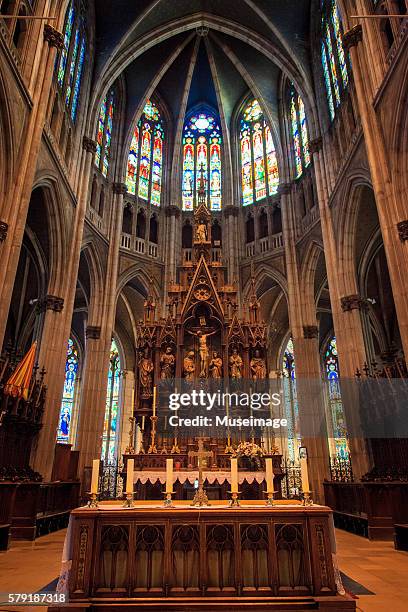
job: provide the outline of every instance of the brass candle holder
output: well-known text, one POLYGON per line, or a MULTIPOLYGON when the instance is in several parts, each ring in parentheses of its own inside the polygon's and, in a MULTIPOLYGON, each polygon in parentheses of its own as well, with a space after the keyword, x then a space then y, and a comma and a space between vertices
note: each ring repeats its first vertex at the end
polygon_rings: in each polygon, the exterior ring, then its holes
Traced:
POLYGON ((88 492, 89 498, 89 500, 87 506, 90 508, 98 508, 98 498, 99 492, 95 493, 96 492, 88 492))
POLYGON ((152 426, 151 431, 151 442, 148 450, 148 454, 157 454, 157 448, 155 440, 156 434, 156 428, 158 417, 156 416, 151 416, 150 418, 152 426))
POLYGON ((129 454, 130 455, 135 454, 135 449, 133 444, 134 436, 134 428, 135 418, 133 417, 129 417, 130 428, 129 431, 129 440, 128 445, 125 450, 125 454, 129 454))
POLYGON ((165 508, 174 507, 172 501, 172 495, 174 495, 174 491, 168 492, 169 491, 165 491, 164 494, 164 500, 163 505, 165 508))
POLYGON ((313 505, 313 501, 310 496, 311 491, 304 491, 303 494, 303 498, 302 505, 305 506, 311 506, 313 505))
POLYGON ((171 449, 171 454, 180 454, 180 449, 178 445, 178 440, 177 436, 175 436, 173 445, 171 449))
POLYGON ((231 443, 231 438, 229 434, 228 434, 226 447, 225 448, 224 453, 227 454, 232 454, 234 453, 234 449, 231 443))
POLYGON ((267 507, 271 507, 274 506, 274 494, 277 492, 275 491, 264 491, 264 495, 265 493, 267 496, 267 500, 266 498, 265 504, 267 507))
POLYGON ((125 508, 133 508, 134 506, 134 495, 133 491, 131 492, 127 492, 125 493, 126 497, 122 507, 125 508))
POLYGON ((230 494, 231 492, 231 499, 229 504, 229 508, 233 508, 240 507, 239 496, 239 492, 235 492, 229 491, 230 494))

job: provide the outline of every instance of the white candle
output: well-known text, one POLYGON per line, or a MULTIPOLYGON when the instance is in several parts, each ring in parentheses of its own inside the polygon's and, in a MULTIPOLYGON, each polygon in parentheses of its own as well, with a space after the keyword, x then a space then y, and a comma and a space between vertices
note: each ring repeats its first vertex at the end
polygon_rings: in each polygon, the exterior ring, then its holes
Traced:
POLYGON ((238 459, 236 458, 231 458, 231 492, 234 493, 238 493, 238 459))
POLYGON ((141 431, 143 432, 145 427, 145 415, 142 415, 141 431))
POLYGON ((173 491, 173 460, 172 458, 168 458, 167 460, 166 458, 166 493, 172 493, 173 491))
POLYGON ((307 459, 308 458, 304 457, 300 459, 301 479, 302 483, 302 487, 304 494, 305 492, 309 493, 310 491, 308 472, 307 459))
POLYGON ((99 477, 99 472, 100 460, 96 459, 94 460, 93 461, 92 472, 91 489, 91 493, 98 493, 99 477))
POLYGON ((133 493, 133 488, 134 466, 134 459, 128 459, 127 462, 126 484, 126 493, 133 493))
POLYGON ((156 416, 156 396, 157 392, 156 385, 153 390, 153 416, 156 416))
POLYGON ((134 400, 135 392, 133 387, 132 389, 132 393, 131 398, 132 396, 131 403, 131 412, 133 416, 134 404, 134 400))
POLYGON ((266 481, 267 493, 273 493, 274 489, 273 484, 273 471, 272 458, 267 458, 265 459, 266 471, 266 481))

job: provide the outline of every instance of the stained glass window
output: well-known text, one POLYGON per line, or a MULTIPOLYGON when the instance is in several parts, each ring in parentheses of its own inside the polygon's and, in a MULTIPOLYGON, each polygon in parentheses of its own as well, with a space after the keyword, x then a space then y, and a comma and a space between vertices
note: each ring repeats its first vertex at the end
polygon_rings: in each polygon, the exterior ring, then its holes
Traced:
POLYGON ((118 348, 115 340, 112 340, 109 365, 105 414, 104 427, 102 442, 102 452, 101 457, 104 462, 111 464, 115 461, 117 454, 119 426, 119 417, 121 377, 121 366, 118 348))
POLYGON ((295 461, 298 457, 298 450, 300 445, 299 432, 299 412, 297 394, 295 360, 293 342, 292 338, 290 338, 284 352, 283 359, 283 379, 282 379, 284 403, 287 421, 287 441, 288 457, 291 461, 295 461))
POLYGON ((100 109, 98 120, 97 128, 96 145, 95 164, 102 172, 105 177, 107 176, 109 167, 110 153, 114 111, 114 92, 113 90, 103 99, 100 109))
POLYGON ((56 63, 57 81, 65 100, 66 107, 69 110, 72 121, 75 121, 76 117, 79 99, 85 55, 86 47, 86 36, 85 32, 86 26, 84 5, 78 0, 71 0, 67 10, 64 28, 64 46, 56 63))
POLYGON ((339 366, 336 339, 334 336, 328 343, 325 355, 325 373, 327 378, 328 384, 329 417, 331 418, 331 427, 329 423, 330 444, 334 447, 332 450, 336 456, 343 458, 348 457, 348 447, 345 420, 343 406, 341 396, 339 366))
POLYGON ((270 128, 265 121, 263 113, 258 101, 254 98, 245 108, 242 114, 240 125, 240 151, 242 202, 245 207, 276 193, 279 185, 279 174, 275 148, 270 128))
POLYGON ((164 149, 164 131, 159 110, 152 101, 148 100, 145 105, 142 116, 134 129, 128 157, 126 185, 128 192, 150 202, 159 207, 161 202, 164 149))
POLYGON ((342 29, 339 12, 336 0, 325 0, 322 4, 322 38, 321 55, 324 79, 329 109, 330 120, 334 120, 335 110, 339 105, 341 101, 341 94, 347 88, 349 81, 349 76, 346 53, 343 46, 342 29))
POLYGON ((77 347, 73 339, 69 338, 68 343, 65 370, 65 378, 57 435, 57 442, 62 443, 71 443, 73 440, 73 422, 75 418, 75 401, 77 394, 77 389, 76 385, 78 374, 79 360, 77 347))
POLYGON ((295 89, 292 83, 290 97, 290 116, 293 144, 294 160, 295 164, 296 178, 300 177, 302 174, 304 169, 310 165, 311 160, 310 156, 308 130, 304 104, 302 99, 295 89))
POLYGON ((220 127, 215 117, 208 113, 200 112, 189 118, 184 127, 183 138, 183 162, 182 189, 183 211, 193 210, 194 206, 198 201, 198 193, 203 181, 205 200, 210 209, 214 211, 222 210, 222 140, 220 127))

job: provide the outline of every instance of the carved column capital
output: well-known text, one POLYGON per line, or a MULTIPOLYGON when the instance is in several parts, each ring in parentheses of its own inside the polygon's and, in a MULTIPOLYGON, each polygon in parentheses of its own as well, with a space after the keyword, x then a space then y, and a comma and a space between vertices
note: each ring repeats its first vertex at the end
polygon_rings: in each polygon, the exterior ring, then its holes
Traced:
POLYGON ((6 222, 0 221, 0 242, 2 242, 6 240, 8 232, 8 225, 6 222))
POLYGON ((83 136, 83 140, 82 145, 85 150, 90 153, 95 154, 97 149, 97 143, 92 139, 86 136, 83 136))
POLYGON ((223 213, 225 217, 225 218, 229 218, 230 216, 235 217, 239 216, 238 215, 239 210, 237 206, 229 205, 223 209, 223 213))
POLYGON ((303 335, 304 339, 313 339, 318 338, 318 327, 315 325, 311 325, 307 326, 303 326, 303 335))
POLYGON ((341 299, 341 307, 343 312, 349 312, 353 310, 368 311, 368 305, 367 300, 363 299, 357 294, 347 296, 343 296, 341 299))
POLYGON ((64 305, 64 299, 60 297, 48 294, 41 300, 37 301, 37 312, 44 312, 47 310, 51 310, 55 312, 62 312, 64 305))
POLYGON ((125 195, 127 192, 127 187, 125 183, 124 183, 116 182, 118 183, 113 183, 112 186, 113 193, 116 195, 125 195))
POLYGON ((343 34, 343 44, 344 48, 348 51, 351 47, 355 46, 362 41, 362 36, 363 32, 361 23, 360 25, 359 23, 343 34))
POLYGON ((322 149, 323 141, 321 136, 319 136, 309 142, 309 149, 311 154, 318 153, 322 149))
POLYGON ((170 205, 165 208, 165 211, 166 217, 170 217, 175 216, 173 217, 179 218, 181 213, 180 208, 174 205, 170 205))
POLYGON ((292 187, 292 183, 283 183, 279 185, 278 192, 279 195, 287 195, 291 193, 292 187))
POLYGON ((57 48, 58 50, 62 50, 64 47, 64 37, 62 33, 57 30, 49 24, 45 24, 43 33, 45 42, 48 42, 49 46, 57 48))
POLYGON ((404 242, 408 240, 408 220, 405 220, 398 223, 397 224, 397 229, 399 237, 401 242, 404 242))
POLYGON ((97 340, 100 339, 101 333, 101 327, 99 326, 87 326, 86 331, 86 338, 89 339, 93 339, 97 340))

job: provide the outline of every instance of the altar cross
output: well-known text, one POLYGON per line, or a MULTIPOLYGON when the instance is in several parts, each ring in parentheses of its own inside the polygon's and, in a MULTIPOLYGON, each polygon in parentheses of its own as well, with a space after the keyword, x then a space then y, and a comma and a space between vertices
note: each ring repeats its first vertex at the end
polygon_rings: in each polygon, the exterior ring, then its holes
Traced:
POLYGON ((197 456, 198 460, 198 488, 195 494, 192 504, 194 506, 201 506, 208 505, 208 498, 205 491, 203 487, 203 460, 208 457, 213 457, 213 451, 206 451, 204 448, 204 443, 202 438, 198 438, 198 451, 189 451, 188 456, 192 458, 197 456))

